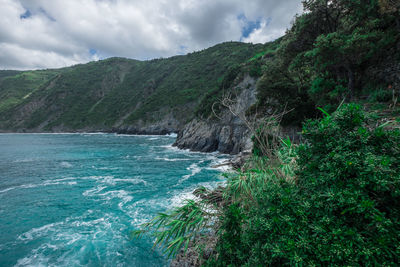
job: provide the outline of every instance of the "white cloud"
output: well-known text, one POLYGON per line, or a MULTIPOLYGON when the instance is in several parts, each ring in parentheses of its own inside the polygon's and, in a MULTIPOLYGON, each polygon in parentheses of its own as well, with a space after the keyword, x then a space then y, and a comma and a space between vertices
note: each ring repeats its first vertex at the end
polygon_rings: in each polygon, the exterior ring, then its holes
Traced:
POLYGON ((46 0, 0 0, 0 69, 25 69, 59 67, 112 56, 119 56, 140 59, 145 59, 170 56, 202 49, 224 41, 264 42, 272 40, 282 35, 295 14, 301 11, 300 0, 194 0, 46 0), (238 15, 244 15, 248 21, 262 20, 261 27, 255 30, 246 38, 242 38, 243 21, 238 20, 238 15), (20 18, 23 13, 26 18, 20 18))

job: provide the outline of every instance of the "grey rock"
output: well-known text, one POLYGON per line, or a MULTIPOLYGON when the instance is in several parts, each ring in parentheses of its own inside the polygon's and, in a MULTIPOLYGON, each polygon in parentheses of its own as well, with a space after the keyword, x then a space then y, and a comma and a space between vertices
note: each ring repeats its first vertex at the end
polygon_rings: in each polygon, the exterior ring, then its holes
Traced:
POLYGON ((247 150, 251 150, 252 146, 251 138, 251 133, 244 123, 236 114, 243 114, 252 105, 256 102, 256 80, 247 75, 239 82, 235 89, 240 92, 236 98, 236 102, 232 107, 231 111, 226 109, 219 115, 219 119, 210 119, 202 120, 197 118, 185 125, 179 133, 176 141, 174 145, 182 149, 189 149, 193 151, 209 152, 218 151, 227 154, 237 154, 242 151, 247 150))

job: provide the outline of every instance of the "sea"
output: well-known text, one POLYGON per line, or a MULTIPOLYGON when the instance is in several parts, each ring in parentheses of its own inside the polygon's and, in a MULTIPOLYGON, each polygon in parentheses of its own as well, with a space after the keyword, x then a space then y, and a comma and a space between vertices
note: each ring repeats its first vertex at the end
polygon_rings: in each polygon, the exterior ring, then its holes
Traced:
POLYGON ((0 266, 168 266, 170 260, 158 249, 153 247, 153 238, 147 235, 140 239, 132 238, 132 232, 159 213, 181 205, 187 199, 194 198, 192 191, 201 185, 212 189, 225 182, 221 175, 222 169, 212 168, 229 159, 226 155, 214 153, 197 153, 178 149, 172 146, 176 136, 143 136, 108 134, 0 134, 0 266))

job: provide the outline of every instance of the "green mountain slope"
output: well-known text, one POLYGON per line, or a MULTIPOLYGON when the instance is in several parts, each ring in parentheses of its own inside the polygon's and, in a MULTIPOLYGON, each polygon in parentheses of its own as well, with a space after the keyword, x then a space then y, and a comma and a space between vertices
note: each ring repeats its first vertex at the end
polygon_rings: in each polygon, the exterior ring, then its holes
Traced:
POLYGON ((192 118, 197 107, 207 93, 214 91, 218 88, 228 70, 250 59, 265 50, 265 45, 255 45, 236 42, 231 42, 218 45, 208 49, 183 56, 177 56, 165 59, 158 59, 147 61, 141 61, 119 58, 112 58, 62 69, 18 72, 12 71, 0 71, 0 130, 5 131, 94 131, 98 130, 109 131, 113 129, 136 131, 146 131, 144 127, 161 121, 165 122, 164 131, 169 125, 171 130, 175 130, 192 118))

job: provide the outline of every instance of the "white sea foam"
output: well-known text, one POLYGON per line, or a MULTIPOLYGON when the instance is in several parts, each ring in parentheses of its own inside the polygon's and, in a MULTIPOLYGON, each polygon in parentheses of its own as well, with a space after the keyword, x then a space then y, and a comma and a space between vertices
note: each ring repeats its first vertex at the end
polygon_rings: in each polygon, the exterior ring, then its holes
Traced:
POLYGON ((44 258, 40 257, 40 255, 35 254, 30 257, 25 257, 23 258, 18 260, 15 266, 15 267, 24 266, 32 266, 43 267, 47 266, 49 259, 44 258))
POLYGON ((88 132, 84 132, 86 133, 79 133, 79 134, 84 136, 89 135, 87 136, 94 135, 110 135, 110 133, 102 132, 92 132, 94 133, 88 132))
POLYGON ((172 208, 180 206, 182 206, 186 200, 190 199, 191 200, 199 200, 199 198, 194 195, 193 192, 195 190, 189 190, 191 191, 183 192, 182 192, 173 196, 168 202, 167 208, 172 208))
POLYGON ((13 161, 13 163, 23 163, 32 162, 38 159, 30 158, 25 158, 23 159, 18 159, 13 161))
POLYGON ((65 244, 68 246, 69 246, 82 239, 82 235, 78 233, 75 233, 70 235, 71 240, 70 240, 65 244))
POLYGON ((199 200, 199 198, 194 195, 193 192, 194 192, 196 188, 203 187, 213 190, 219 186, 225 186, 226 184, 226 180, 224 179, 219 179, 217 180, 208 182, 204 182, 192 185, 191 187, 185 189, 185 191, 180 191, 175 193, 172 198, 167 201, 167 203, 166 208, 170 209, 175 207, 182 206, 182 205, 185 201, 186 200, 190 199, 191 200, 199 200))
POLYGON ((19 188, 22 188, 22 186, 18 186, 14 187, 10 187, 2 190, 0 190, 0 194, 5 193, 12 190, 19 188))
POLYGON ((121 137, 141 137, 145 138, 152 137, 160 137, 160 135, 146 135, 130 134, 119 134, 115 133, 114 136, 121 137))
POLYGON ((147 222, 149 218, 143 215, 144 209, 142 208, 136 208, 132 211, 125 211, 125 215, 126 213, 131 219, 132 217, 131 225, 134 226, 138 226, 142 224, 147 222))
POLYGON ((76 180, 76 178, 72 177, 64 177, 66 178, 62 178, 53 180, 47 180, 44 182, 61 182, 65 181, 76 180))
POLYGON ((118 207, 122 210, 123 206, 132 201, 133 199, 130 192, 128 192, 124 190, 116 190, 99 193, 105 188, 100 188, 98 189, 94 189, 85 191, 82 195, 89 196, 94 196, 98 197, 104 201, 109 202, 116 198, 122 199, 120 200, 122 201, 118 203, 118 207))
POLYGON ((232 166, 230 164, 229 158, 227 158, 209 157, 208 160, 211 160, 210 166, 206 169, 213 170, 217 170, 223 172, 228 172, 232 170, 232 166))
POLYGON ((131 178, 115 178, 114 176, 108 175, 110 176, 92 176, 81 178, 84 179, 95 180, 101 183, 111 185, 115 185, 119 182, 122 183, 141 184, 141 183, 146 186, 147 184, 148 183, 144 180, 139 176, 138 176, 131 178))
POLYGON ((201 169, 198 164, 200 164, 204 162, 205 161, 201 161, 198 163, 194 163, 190 165, 187 169, 187 170, 191 171, 191 173, 187 175, 184 175, 178 182, 178 184, 180 184, 185 181, 189 179, 189 178, 194 176, 202 171, 202 167, 201 169))
POLYGON ((61 166, 65 168, 71 168, 73 165, 71 163, 64 161, 60 163, 61 166))
POLYGON ((11 187, 1 190, 0 189, 0 194, 13 190, 20 189, 27 189, 39 187, 43 186, 60 185, 74 185, 78 183, 76 181, 66 182, 61 182, 66 179, 70 180, 68 179, 70 178, 63 178, 65 179, 53 180, 47 180, 42 183, 38 184, 28 184, 11 187))
POLYGON ((100 167, 92 166, 93 169, 100 170, 116 170, 119 168, 115 167, 100 167))
POLYGON ((116 178, 118 179, 113 179, 113 181, 118 182, 128 183, 135 184, 142 184, 146 186, 147 184, 148 183, 144 180, 139 178, 132 178, 124 179, 116 178))
POLYGON ((153 147, 165 148, 163 149, 170 150, 175 152, 179 151, 177 152, 190 152, 190 150, 186 149, 188 150, 184 149, 180 149, 174 146, 172 145, 174 144, 168 144, 170 145, 165 145, 155 146, 153 147))
POLYGON ((159 157, 155 157, 156 160, 160 160, 172 162, 179 161, 189 161, 193 159, 188 158, 175 158, 159 157))
POLYGON ((87 180, 95 180, 101 182, 99 183, 104 183, 112 185, 116 185, 115 184, 114 180, 113 182, 114 176, 87 176, 89 177, 84 177, 80 179, 87 180))
POLYGON ((79 135, 83 133, 70 133, 66 132, 64 133, 0 133, 0 135, 79 135))
POLYGON ((100 192, 107 187, 105 186, 100 186, 100 185, 94 188, 90 189, 89 189, 82 193, 83 196, 94 196, 100 192))
POLYGON ((102 224, 107 221, 105 219, 106 218, 102 218, 104 217, 89 221, 80 221, 78 220, 71 223, 72 226, 77 227, 86 226, 93 227, 95 225, 102 224))
POLYGON ((42 226, 37 228, 33 228, 27 232, 24 233, 18 236, 18 239, 24 241, 30 241, 38 238, 42 236, 47 235, 49 231, 54 231, 54 228, 59 225, 64 224, 64 222, 56 222, 58 223, 53 223, 42 226))
POLYGON ((176 138, 177 137, 177 133, 169 133, 171 134, 167 134, 166 136, 176 138))

